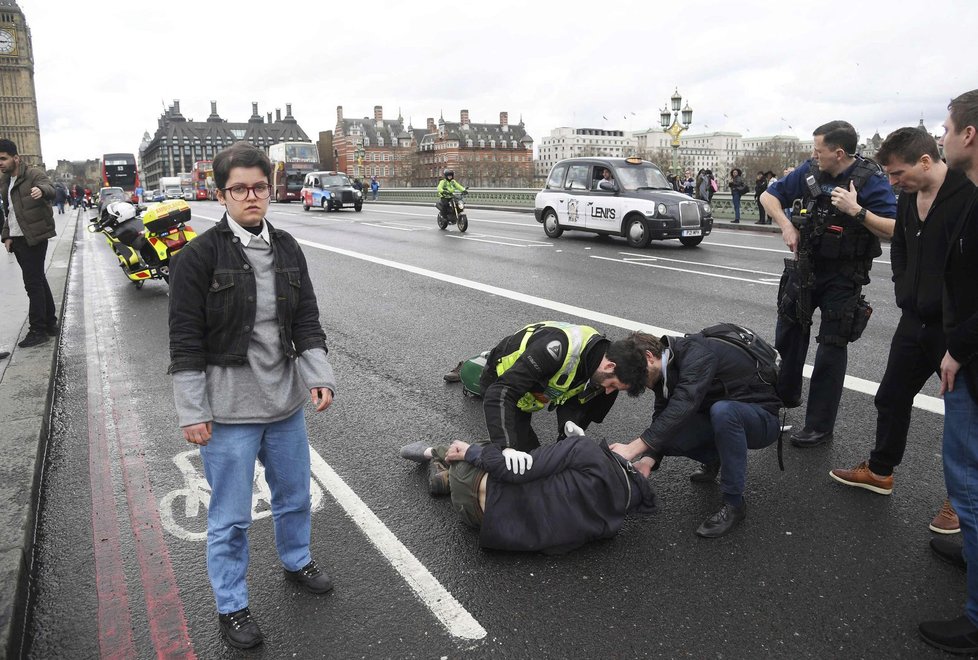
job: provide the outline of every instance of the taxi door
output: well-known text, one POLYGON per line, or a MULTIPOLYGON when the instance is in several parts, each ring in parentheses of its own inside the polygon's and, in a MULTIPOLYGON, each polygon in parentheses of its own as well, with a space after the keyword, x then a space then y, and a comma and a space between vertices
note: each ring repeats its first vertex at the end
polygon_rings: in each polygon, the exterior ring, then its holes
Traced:
POLYGON ((603 179, 602 173, 606 166, 598 165, 591 167, 588 176, 589 190, 587 194, 587 202, 582 214, 585 220, 585 227, 590 230, 613 232, 618 232, 621 226, 622 198, 613 190, 604 190, 598 187, 599 182, 603 179))
POLYGON ((558 218, 561 225, 573 228, 585 228, 585 218, 586 196, 588 191, 590 167, 586 164, 578 164, 569 165, 564 185, 567 203, 558 210, 558 218))

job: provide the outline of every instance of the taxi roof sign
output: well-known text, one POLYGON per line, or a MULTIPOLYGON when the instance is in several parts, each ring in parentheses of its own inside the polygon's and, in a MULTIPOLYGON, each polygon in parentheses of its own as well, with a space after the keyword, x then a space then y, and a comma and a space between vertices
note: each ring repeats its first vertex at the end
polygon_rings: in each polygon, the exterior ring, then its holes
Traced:
POLYGON ((635 156, 625 158, 625 162, 632 165, 641 164, 643 161, 643 159, 635 156))

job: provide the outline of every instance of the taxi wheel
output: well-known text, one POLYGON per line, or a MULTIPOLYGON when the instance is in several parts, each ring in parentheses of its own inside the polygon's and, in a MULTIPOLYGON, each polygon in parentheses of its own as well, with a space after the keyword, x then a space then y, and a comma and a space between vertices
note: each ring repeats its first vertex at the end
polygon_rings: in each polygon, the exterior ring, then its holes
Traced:
POLYGON ((636 248, 644 248, 650 243, 650 232, 645 222, 642 218, 636 217, 626 221, 625 234, 629 246, 636 248))
POLYGON ((355 205, 354 208, 355 212, 362 212, 362 202, 361 204, 355 205))
POLYGON ((684 247, 694 247, 698 245, 702 242, 703 238, 701 235, 696 237, 682 237, 679 239, 681 243, 684 247))
POLYGON ((543 220, 543 226, 546 235, 551 238, 558 238, 562 235, 563 230, 559 225, 556 213, 553 210, 549 209, 544 213, 543 220))
POLYGON ((321 204, 323 211, 328 213, 331 209, 329 203, 327 199, 323 199, 321 203, 321 204))

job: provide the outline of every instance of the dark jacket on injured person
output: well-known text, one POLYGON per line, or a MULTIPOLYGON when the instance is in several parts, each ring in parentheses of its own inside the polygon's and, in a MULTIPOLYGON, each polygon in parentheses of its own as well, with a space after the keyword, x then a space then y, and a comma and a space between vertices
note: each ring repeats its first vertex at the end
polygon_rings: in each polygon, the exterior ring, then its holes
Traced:
POLYGON ((539 551, 551 554, 565 553, 593 540, 612 538, 619 532, 627 512, 650 513, 655 510, 655 496, 647 480, 624 460, 611 452, 607 445, 585 437, 570 437, 554 445, 543 446, 532 451, 533 467, 521 475, 508 471, 499 446, 493 444, 471 445, 465 454, 465 461, 488 473, 485 510, 480 533, 480 544, 483 548, 516 551, 539 551))

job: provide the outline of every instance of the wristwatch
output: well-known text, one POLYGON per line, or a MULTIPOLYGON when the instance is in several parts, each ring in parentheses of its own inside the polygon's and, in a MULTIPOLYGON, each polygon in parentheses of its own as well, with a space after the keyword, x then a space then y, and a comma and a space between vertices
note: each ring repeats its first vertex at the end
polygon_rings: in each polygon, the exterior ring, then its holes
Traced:
POLYGON ((862 224, 865 222, 867 211, 865 208, 860 208, 860 210, 853 216, 858 223, 862 224))

